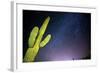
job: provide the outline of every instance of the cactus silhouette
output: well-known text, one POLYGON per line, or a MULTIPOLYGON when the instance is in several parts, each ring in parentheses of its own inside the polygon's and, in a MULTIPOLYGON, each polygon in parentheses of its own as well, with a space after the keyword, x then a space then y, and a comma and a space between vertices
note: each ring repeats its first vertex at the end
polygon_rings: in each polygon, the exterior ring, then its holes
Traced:
POLYGON ((40 48, 44 47, 50 40, 51 38, 51 34, 48 34, 44 40, 42 40, 42 39, 47 27, 50 20, 50 19, 49 15, 45 20, 43 24, 40 29, 39 31, 39 28, 36 26, 34 27, 31 32, 29 38, 28 43, 28 47, 30 48, 28 48, 24 57, 24 60, 22 61, 27 62, 33 62, 34 61, 37 54, 40 48))

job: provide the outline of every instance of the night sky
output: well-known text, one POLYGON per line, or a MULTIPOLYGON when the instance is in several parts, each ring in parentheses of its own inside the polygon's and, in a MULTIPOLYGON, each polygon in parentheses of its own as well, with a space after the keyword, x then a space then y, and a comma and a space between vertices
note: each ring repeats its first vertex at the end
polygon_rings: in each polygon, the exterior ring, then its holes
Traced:
POLYGON ((41 48, 40 49, 36 57, 35 62, 44 61, 56 61, 73 60, 84 60, 91 59, 91 15, 90 13, 86 13, 70 12, 61 12, 45 11, 41 11, 27 10, 23 10, 23 58, 25 54, 28 47, 28 41, 30 33, 34 26, 38 26, 40 28, 45 19, 49 16, 51 18, 46 31, 43 37, 43 40, 49 33, 53 36, 52 37, 50 41, 45 47, 41 48))

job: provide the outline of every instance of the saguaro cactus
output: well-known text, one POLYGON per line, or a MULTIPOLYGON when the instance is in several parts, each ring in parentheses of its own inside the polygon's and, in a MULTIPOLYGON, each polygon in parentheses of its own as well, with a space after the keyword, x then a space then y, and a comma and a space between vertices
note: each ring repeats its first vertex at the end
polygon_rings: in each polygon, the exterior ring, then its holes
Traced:
POLYGON ((39 28, 36 26, 34 27, 31 32, 29 37, 28 44, 29 48, 28 48, 24 57, 24 62, 33 62, 40 48, 45 46, 50 40, 51 38, 51 34, 48 34, 44 40, 42 42, 42 39, 47 27, 50 20, 50 17, 47 17, 44 22, 39 31, 39 28))

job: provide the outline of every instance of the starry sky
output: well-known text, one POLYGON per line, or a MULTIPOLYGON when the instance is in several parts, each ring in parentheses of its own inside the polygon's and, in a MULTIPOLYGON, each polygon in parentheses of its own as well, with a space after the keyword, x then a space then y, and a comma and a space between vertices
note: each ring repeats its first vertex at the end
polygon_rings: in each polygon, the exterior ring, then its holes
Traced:
POLYGON ((23 10, 23 58, 25 54, 28 47, 28 40, 30 33, 34 26, 38 26, 40 28, 45 19, 49 16, 50 16, 50 21, 48 25, 47 29, 43 37, 43 40, 49 33, 53 36, 52 37, 50 41, 45 47, 41 48, 40 49, 36 57, 35 62, 48 61, 56 61, 73 60, 84 60, 91 59, 91 14, 89 13, 70 12, 63 12, 43 11, 26 10, 23 10))

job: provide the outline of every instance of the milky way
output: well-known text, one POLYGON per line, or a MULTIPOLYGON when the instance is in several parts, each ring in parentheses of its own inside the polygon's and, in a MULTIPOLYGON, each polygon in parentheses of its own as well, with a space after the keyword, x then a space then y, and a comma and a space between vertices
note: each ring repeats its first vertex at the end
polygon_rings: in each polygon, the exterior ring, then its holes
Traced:
POLYGON ((87 59, 91 59, 91 43, 90 45, 91 41, 91 14, 89 13, 68 12, 60 12, 40 11, 24 10, 23 11, 23 58, 28 47, 28 39, 30 32, 34 26, 42 27, 41 26, 46 17, 50 16, 51 19, 45 34, 43 37, 44 39, 45 37, 49 32, 52 36, 52 39, 50 41, 45 47, 41 48, 40 49, 37 55, 35 60, 36 62, 39 61, 55 61, 72 60, 76 60, 87 59))

